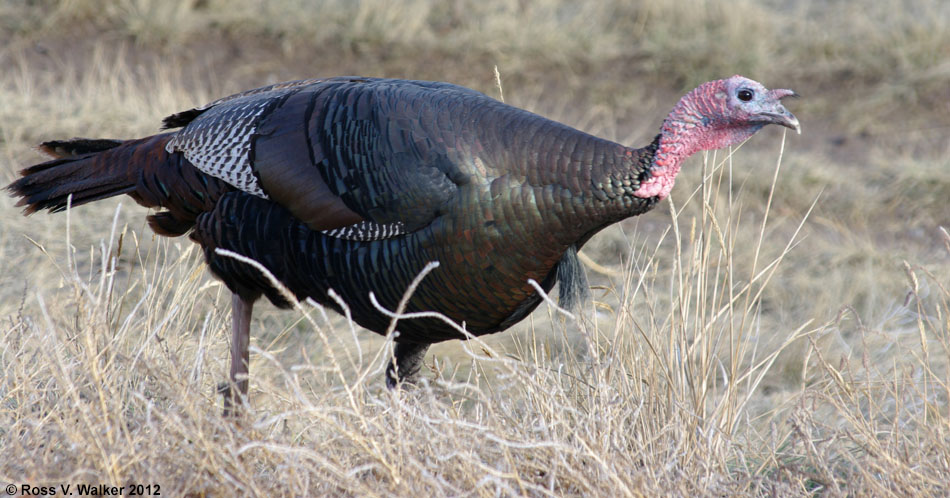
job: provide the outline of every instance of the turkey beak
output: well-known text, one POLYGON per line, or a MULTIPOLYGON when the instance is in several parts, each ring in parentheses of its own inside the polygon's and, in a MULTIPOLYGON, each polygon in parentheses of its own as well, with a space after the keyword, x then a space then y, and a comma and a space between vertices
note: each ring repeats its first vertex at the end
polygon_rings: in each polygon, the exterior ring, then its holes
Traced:
POLYGON ((768 123, 780 125, 794 130, 801 135, 801 126, 798 119, 781 104, 780 100, 787 97, 800 97, 797 93, 791 90, 785 89, 777 89, 769 92, 770 100, 773 104, 771 108, 759 113, 764 119, 768 123))

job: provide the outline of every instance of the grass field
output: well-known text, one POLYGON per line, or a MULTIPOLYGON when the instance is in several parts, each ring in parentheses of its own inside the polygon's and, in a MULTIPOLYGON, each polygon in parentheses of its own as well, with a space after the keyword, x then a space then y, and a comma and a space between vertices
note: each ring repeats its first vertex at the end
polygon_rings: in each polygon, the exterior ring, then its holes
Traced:
POLYGON ((702 81, 739 74, 804 95, 788 105, 804 125, 802 136, 768 128, 737 149, 691 158, 670 198, 649 213, 608 228, 584 247, 595 302, 574 320, 544 306, 512 330, 479 341, 442 343, 429 350, 421 386, 405 392, 387 392, 381 375, 391 344, 333 314, 307 305, 290 312, 259 304, 252 327, 251 407, 242 420, 222 420, 216 387, 228 371, 229 291, 208 274, 198 249, 186 239, 155 238, 144 223, 146 211, 123 197, 53 215, 21 216, 10 197, 0 194, 0 485, 52 486, 85 484, 158 485, 163 496, 699 495, 946 496, 950 491, 950 28, 950 3, 937 0, 886 0, 870 6, 860 2, 686 0, 678 2, 525 0, 302 1, 7 0, 0 9, 0 185, 13 180, 19 168, 43 160, 32 147, 43 140, 81 136, 128 138, 157 132, 162 117, 230 93, 281 80, 346 73, 458 82, 499 98, 496 66, 505 101, 628 145, 647 144, 680 94, 702 81))

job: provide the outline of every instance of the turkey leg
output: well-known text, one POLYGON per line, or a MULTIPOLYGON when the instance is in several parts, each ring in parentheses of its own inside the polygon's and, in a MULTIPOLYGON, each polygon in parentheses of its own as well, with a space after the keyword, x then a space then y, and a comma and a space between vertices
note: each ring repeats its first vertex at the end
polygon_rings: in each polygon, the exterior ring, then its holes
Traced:
POLYGON ((224 417, 238 415, 240 403, 247 397, 248 391, 249 355, 250 325, 253 307, 253 301, 246 301, 235 293, 232 297, 232 329, 231 354, 230 381, 219 386, 219 392, 224 396, 224 417), (232 390, 237 387, 237 396, 232 390))
POLYGON ((424 356, 430 345, 426 343, 396 343, 394 349, 394 357, 387 368, 386 377, 387 388, 393 389, 403 382, 413 382, 420 370, 424 356))

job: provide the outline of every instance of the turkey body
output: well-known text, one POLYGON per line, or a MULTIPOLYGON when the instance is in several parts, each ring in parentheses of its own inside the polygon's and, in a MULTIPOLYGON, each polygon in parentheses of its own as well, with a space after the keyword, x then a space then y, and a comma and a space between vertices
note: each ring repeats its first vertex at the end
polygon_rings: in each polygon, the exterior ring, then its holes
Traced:
MULTIPOLYGON (((319 175, 313 182, 323 182, 334 199, 359 216, 360 222, 342 221, 317 219, 327 203, 320 192, 310 204, 299 202, 292 208, 245 192, 226 193, 213 211, 201 215, 192 236, 204 247, 211 269, 234 291, 249 300, 262 292, 280 306, 286 302, 256 270, 213 251, 220 246, 261 262, 300 299, 308 297, 335 308, 337 303, 326 294, 332 288, 341 296, 360 325, 382 334, 392 321, 369 302, 370 290, 387 310, 394 310, 410 284, 428 262, 437 261, 440 267, 424 278, 408 303, 407 311, 439 311, 477 335, 503 330, 529 313, 541 300, 527 279, 534 279, 549 291, 557 279, 556 267, 569 247, 580 245, 602 226, 649 209, 656 201, 622 195, 624 183, 629 194, 648 171, 654 148, 632 150, 499 102, 471 90, 444 83, 343 78, 303 84, 274 97, 274 108, 259 117, 257 137, 251 140, 251 164, 271 160, 262 146, 288 151, 280 180, 293 183, 303 177, 319 175), (620 188, 607 191, 590 183, 611 173, 620 188)), ((463 337, 458 331, 435 317, 399 321, 397 342, 431 343, 463 337)), ((275 198, 291 196, 269 177, 264 170, 258 181, 263 192, 275 198)), ((202 114, 187 126, 202 125, 202 114)))
MULTIPOLYGON (((705 84, 683 98, 665 122, 660 134, 646 147, 635 149, 593 136, 456 85, 423 81, 346 77, 286 82, 238 94, 165 118, 165 127, 181 129, 135 140, 77 139, 42 143, 40 148, 56 158, 21 171, 23 176, 8 187, 30 214, 39 209, 59 210, 124 193, 146 206, 162 210, 148 219, 157 233, 170 236, 187 234, 202 246, 210 269, 234 294, 231 378, 246 395, 247 339, 252 304, 263 294, 282 308, 291 305, 256 268, 216 251, 223 248, 260 262, 301 301, 307 298, 341 311, 331 292, 338 294, 357 323, 374 332, 385 334, 393 320, 371 303, 371 291, 384 309, 395 310, 410 284, 430 261, 440 265, 422 280, 407 303, 406 312, 438 311, 476 336, 504 330, 530 313, 542 301, 530 279, 549 292, 560 276, 577 269, 576 252, 594 233, 615 222, 645 212, 668 194, 680 160, 698 150, 721 147, 746 139, 768 122, 799 129, 797 120, 778 103, 790 90, 767 90, 757 82, 738 76, 705 84)), ((429 344, 466 336, 436 318, 403 318, 397 324, 395 360, 387 380, 395 382, 394 367, 412 375, 429 344)), ((581 291, 574 278, 567 296, 581 291)))

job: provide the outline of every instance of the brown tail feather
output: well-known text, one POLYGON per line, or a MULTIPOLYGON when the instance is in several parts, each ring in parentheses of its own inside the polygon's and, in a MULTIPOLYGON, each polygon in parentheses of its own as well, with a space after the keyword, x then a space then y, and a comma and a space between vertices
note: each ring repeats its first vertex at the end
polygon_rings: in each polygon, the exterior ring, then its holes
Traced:
POLYGON ((47 209, 52 212, 65 210, 70 195, 72 195, 72 205, 76 206, 97 200, 133 191, 135 187, 134 183, 130 183, 126 175, 115 172, 103 172, 89 166, 94 166, 93 157, 70 158, 56 159, 27 168, 21 171, 22 178, 10 184, 7 189, 20 198, 16 205, 25 207, 25 213, 30 214, 42 209, 47 209))
POLYGON ((125 141, 121 140, 103 139, 74 138, 69 140, 61 141, 48 141, 41 144, 38 148, 49 155, 58 158, 76 158, 80 156, 92 153, 101 152, 122 145, 125 141))
POLYGON ((6 187, 15 196, 20 197, 17 206, 25 206, 26 215, 44 209, 55 212, 64 210, 72 195, 71 205, 76 206, 122 194, 128 194, 143 206, 168 209, 149 217, 149 224, 159 234, 172 236, 185 234, 193 225, 198 214, 212 209, 217 199, 231 188, 223 182, 203 174, 178 154, 169 154, 164 147, 172 134, 162 134, 135 140, 81 139, 45 142, 39 148, 57 158, 20 171, 22 177, 6 187))

